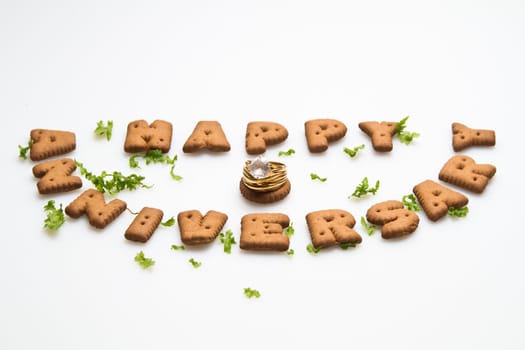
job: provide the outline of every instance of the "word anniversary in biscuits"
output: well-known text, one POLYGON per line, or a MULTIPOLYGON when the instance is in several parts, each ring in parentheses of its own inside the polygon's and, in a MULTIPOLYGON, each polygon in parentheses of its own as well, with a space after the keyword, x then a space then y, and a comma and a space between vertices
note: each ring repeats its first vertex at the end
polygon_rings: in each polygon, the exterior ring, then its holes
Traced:
MULTIPOLYGON (((448 215, 465 216, 469 199, 461 190, 478 194, 483 193, 497 170, 494 165, 479 163, 468 155, 456 153, 472 147, 495 147, 495 131, 485 129, 476 129, 456 122, 451 125, 451 148, 455 154, 442 164, 434 179, 426 179, 414 185, 411 194, 403 196, 402 200, 394 199, 372 204, 360 221, 369 235, 375 227, 380 227, 382 239, 399 239, 415 232, 420 222, 419 209, 432 223, 448 215)), ((117 198, 107 198, 106 194, 115 195, 122 191, 149 187, 144 177, 134 174, 124 176, 120 171, 106 172, 96 175, 88 171, 80 162, 66 156, 77 148, 75 132, 62 130, 32 129, 27 147, 19 146, 19 157, 37 162, 32 169, 38 193, 45 196, 66 192, 80 191, 76 198, 65 206, 65 214, 73 219, 87 218, 90 225, 102 231, 128 209, 125 202, 117 198), (91 182, 92 187, 81 191, 85 181, 91 182), (74 175, 78 169, 81 176, 74 175)), ((285 213, 261 211, 259 206, 284 200, 293 190, 286 163, 266 159, 264 155, 268 148, 283 143, 290 133, 285 126, 275 121, 252 121, 247 124, 245 135, 245 152, 250 157, 239 170, 238 191, 240 200, 257 203, 257 210, 243 215, 240 224, 239 248, 245 250, 286 252, 290 255, 290 238, 294 230, 290 219, 285 213)), ((165 120, 134 120, 128 124, 123 150, 130 155, 130 168, 138 167, 138 159, 144 158, 147 165, 151 162, 170 164, 172 178, 180 180, 173 172, 177 158, 166 155, 172 148, 173 124, 165 120)), ((331 208, 307 213, 304 217, 311 239, 308 251, 314 252, 334 246, 345 248, 354 247, 362 242, 362 236, 354 229, 357 221, 353 214, 343 209, 331 208)), ((205 213, 191 208, 178 213, 177 220, 181 242, 189 246, 209 244, 220 237, 221 242, 228 240, 230 246, 236 242, 230 231, 226 234, 221 232, 228 220, 228 214, 210 208, 205 213)), ((394 151, 396 140, 408 144, 418 137, 418 133, 406 131, 407 117, 399 121, 362 121, 357 125, 368 138, 374 152, 386 153, 394 151)), ((214 120, 198 121, 181 148, 184 153, 208 152, 213 154, 231 151, 231 145, 220 123, 214 120)), ((314 119, 304 122, 304 136, 308 151, 317 154, 327 151, 331 144, 345 137, 348 128, 342 121, 334 119, 314 119)), ((146 244, 161 224, 166 226, 174 224, 174 217, 163 224, 164 210, 145 206, 135 216, 122 236, 128 240, 146 244)), ((380 185, 378 180, 375 187, 369 189, 367 177, 356 189, 356 197, 375 195, 380 185)), ((111 138, 112 122, 105 126, 99 121, 96 134, 111 138)), ((45 209, 58 220, 63 219, 62 208, 56 209, 51 199, 45 209)), ((344 148, 351 158, 366 145, 360 145, 353 150, 344 148)), ((327 180, 312 173, 312 179, 327 180)), ((291 155, 295 151, 290 150, 282 155, 291 155)))

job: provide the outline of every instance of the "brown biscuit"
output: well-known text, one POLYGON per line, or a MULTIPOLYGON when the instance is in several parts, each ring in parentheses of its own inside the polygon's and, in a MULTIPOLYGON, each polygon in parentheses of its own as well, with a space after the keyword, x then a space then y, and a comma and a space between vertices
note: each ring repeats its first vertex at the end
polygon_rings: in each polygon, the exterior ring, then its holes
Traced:
POLYGON ((347 129, 343 122, 332 119, 316 119, 305 122, 305 131, 308 148, 313 153, 319 153, 327 150, 329 142, 333 142, 342 138, 346 135, 347 129))
POLYGON ((247 187, 241 178, 240 185, 240 192, 246 199, 256 203, 267 204, 275 202, 283 199, 290 193, 291 189, 291 182, 287 179, 285 183, 282 186, 275 190, 266 192, 258 192, 251 189, 247 187))
POLYGON ((468 204, 468 198, 459 192, 454 191, 431 180, 427 180, 413 187, 413 191, 425 213, 430 220, 436 221, 446 215, 447 215, 449 208, 461 208, 468 204))
POLYGON ((124 147, 125 152, 132 153, 146 152, 153 149, 158 149, 165 153, 169 152, 171 146, 172 130, 172 124, 169 122, 161 120, 155 120, 153 123, 149 124, 144 120, 136 120, 128 124, 126 137, 124 147))
POLYGON ((453 149, 457 152, 471 146, 494 146, 496 141, 495 132, 492 130, 476 129, 472 129, 463 124, 455 122, 452 125, 453 138, 452 136, 453 149))
POLYGON ((245 143, 246 152, 253 155, 257 154, 261 154, 265 152, 267 146, 277 144, 287 139, 288 135, 287 129, 281 124, 273 122, 258 121, 248 123, 246 132, 245 143))
POLYGON ((286 251, 289 247, 289 238, 283 233, 283 229, 289 226, 290 222, 288 215, 277 213, 254 213, 243 216, 241 220, 241 225, 240 248, 246 250, 269 251, 286 251))
POLYGON ((188 153, 198 152, 205 149, 214 152, 225 152, 230 151, 230 145, 219 122, 215 121, 199 121, 191 134, 183 146, 183 152, 188 153))
POLYGON ((448 160, 439 173, 439 179, 452 184, 476 193, 480 193, 483 192, 488 183, 489 179, 493 177, 496 172, 496 167, 490 164, 478 164, 470 157, 463 155, 456 155, 448 160))
POLYGON ((352 243, 354 244, 361 243, 362 239, 361 237, 353 228, 356 222, 352 214, 344 210, 332 209, 330 210, 324 210, 308 213, 306 216, 307 225, 310 233, 312 243, 315 248, 324 248, 345 243, 352 243))
POLYGON ((48 194, 66 192, 74 190, 82 187, 82 181, 80 177, 76 176, 70 176, 76 168, 75 162, 69 158, 61 158, 63 159, 51 160, 35 165, 32 169, 34 176, 40 179, 37 184, 37 187, 40 194, 48 194))
POLYGON ((144 207, 137 215, 125 232, 125 238, 132 241, 141 242, 147 242, 153 234, 159 225, 162 219, 163 215, 163 211, 159 209, 154 208, 144 207))
POLYGON ((375 204, 369 208, 366 214, 366 219, 371 223, 377 225, 382 225, 381 232, 383 238, 386 239, 398 238, 412 233, 417 229, 419 222, 419 217, 415 212, 405 209, 402 202, 395 200, 390 200, 375 204))
POLYGON ((371 139, 374 150, 381 152, 389 152, 393 149, 393 145, 392 138, 395 133, 395 131, 397 124, 396 122, 387 122, 385 121, 381 122, 371 121, 359 123, 359 128, 368 135, 371 139))
POLYGON ((182 242, 188 245, 193 245, 209 243, 214 240, 222 229, 228 218, 226 214, 217 211, 209 210, 203 217, 200 211, 196 210, 190 210, 188 211, 180 212, 178 215, 178 223, 182 242))
POLYGON ((93 226, 100 229, 104 228, 113 221, 125 210, 127 206, 125 202, 118 199, 114 199, 106 204, 105 202, 104 195, 100 192, 94 189, 89 189, 85 191, 65 208, 65 213, 72 218, 78 218, 86 213, 89 223, 93 226))
POLYGON ((33 129, 30 133, 30 138, 33 143, 30 149, 30 159, 34 161, 38 161, 55 156, 65 154, 73 151, 76 147, 76 138, 74 132, 56 130, 38 129, 33 129))

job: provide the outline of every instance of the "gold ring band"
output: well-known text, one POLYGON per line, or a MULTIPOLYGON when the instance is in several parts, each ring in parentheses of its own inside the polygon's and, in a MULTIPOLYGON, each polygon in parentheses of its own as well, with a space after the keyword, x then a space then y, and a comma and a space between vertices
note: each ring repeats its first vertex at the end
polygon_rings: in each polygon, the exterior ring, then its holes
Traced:
POLYGON ((268 164, 270 168, 268 175, 266 177, 259 179, 255 178, 251 173, 249 169, 251 162, 249 159, 245 163, 243 170, 243 176, 242 180, 245 186, 252 190, 259 192, 268 192, 273 191, 279 188, 284 185, 287 180, 287 176, 286 165, 282 163, 269 161, 268 164))

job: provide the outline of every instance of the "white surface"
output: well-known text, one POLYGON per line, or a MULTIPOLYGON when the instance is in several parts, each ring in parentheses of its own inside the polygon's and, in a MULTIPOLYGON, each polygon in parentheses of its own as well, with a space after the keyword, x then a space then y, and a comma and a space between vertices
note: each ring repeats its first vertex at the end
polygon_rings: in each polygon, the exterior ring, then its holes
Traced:
POLYGON ((0 306, 0 349, 230 348, 483 349, 523 349, 525 345, 525 283, 523 277, 525 237, 520 227, 523 167, 520 132, 515 123, 524 116, 525 9, 523 1, 318 1, 263 1, 115 2, 5 1, 0 2, 0 115, 9 121, 2 138, 3 213, 0 306), (71 155, 95 173, 105 169, 130 173, 123 147, 127 122, 140 118, 169 120, 175 125, 171 154, 179 154, 175 172, 185 177, 180 184, 169 180, 168 167, 157 165, 140 169, 154 189, 118 194, 136 212, 144 205, 162 208, 168 217, 187 209, 220 210, 230 215, 225 227, 239 236, 241 216, 248 213, 277 211, 289 215, 297 232, 290 243, 296 255, 245 253, 235 246, 231 255, 224 254, 219 243, 182 252, 170 251, 170 245, 180 243, 178 228, 159 228, 147 245, 132 244, 122 237, 133 216, 126 212, 102 232, 90 228, 86 219, 68 220, 55 236, 42 229, 44 204, 51 198, 66 205, 81 192, 40 197, 31 173, 32 162, 17 159, 17 145, 26 142, 31 128, 69 129, 77 133, 77 150, 71 155), (498 172, 482 195, 466 194, 470 199, 468 218, 431 223, 422 213, 418 231, 401 241, 390 242, 363 234, 363 244, 354 250, 330 249, 313 257, 304 250, 309 240, 304 217, 309 211, 331 208, 347 209, 358 219, 371 205, 409 193, 414 185, 427 178, 436 180, 440 168, 452 153, 450 124, 455 121, 497 131, 497 147, 465 150, 479 162, 496 164, 498 172), (291 133, 287 141, 268 150, 267 157, 275 159, 278 151, 293 148, 298 152, 286 161, 293 190, 284 201, 264 206, 248 203, 239 195, 238 182, 245 159, 244 138, 246 124, 257 119, 282 122, 291 133), (378 155, 356 125, 363 120, 398 120, 409 114, 408 129, 422 134, 411 147, 395 142, 392 154, 378 155), (185 155, 180 149, 198 120, 219 120, 233 148, 228 154, 185 155), (321 155, 308 154, 302 123, 323 116, 341 120, 349 127, 346 137, 321 155), (346 198, 364 176, 383 182, 377 196, 356 201, 346 198), (94 139, 92 131, 99 119, 116 122, 112 141, 94 139), (150 272, 140 269, 132 259, 140 249, 157 262, 150 272), (355 159, 347 158, 341 148, 366 143, 366 149, 355 159), (261 299, 245 299, 243 287, 258 288, 261 299), (309 180, 310 171, 329 178, 325 184, 309 180), (204 264, 196 270, 186 261, 192 257, 204 264))

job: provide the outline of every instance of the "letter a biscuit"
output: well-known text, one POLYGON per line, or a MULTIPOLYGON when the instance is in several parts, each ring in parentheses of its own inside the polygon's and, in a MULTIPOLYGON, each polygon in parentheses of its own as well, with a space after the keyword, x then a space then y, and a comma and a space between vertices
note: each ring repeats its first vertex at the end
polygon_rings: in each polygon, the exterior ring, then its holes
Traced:
POLYGON ((215 121, 199 121, 194 130, 183 146, 183 152, 188 153, 194 153, 206 149, 213 152, 226 152, 230 151, 230 145, 219 122, 215 121))
POLYGON ((442 185, 431 180, 426 180, 415 186, 412 190, 428 218, 433 221, 437 221, 448 213, 449 208, 461 208, 468 204, 468 198, 462 194, 442 185))

